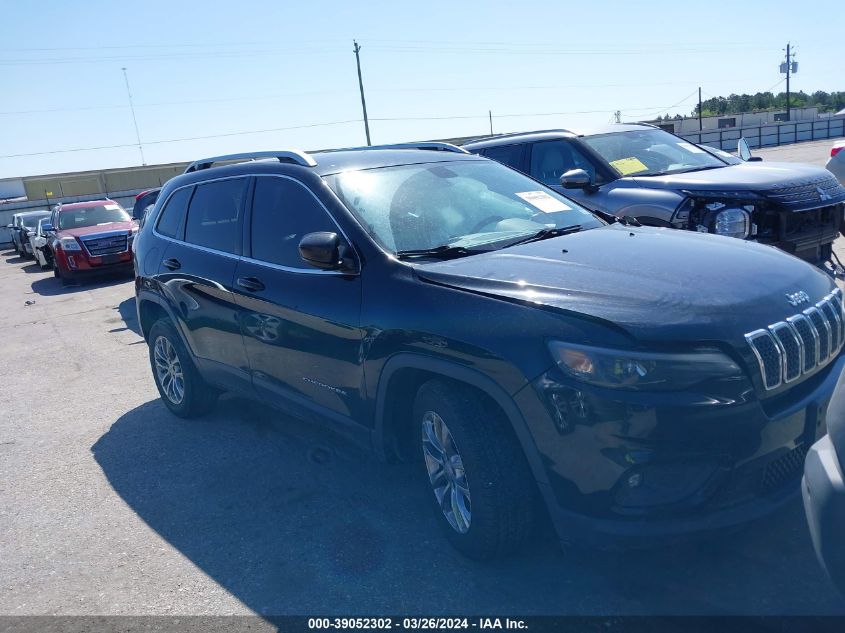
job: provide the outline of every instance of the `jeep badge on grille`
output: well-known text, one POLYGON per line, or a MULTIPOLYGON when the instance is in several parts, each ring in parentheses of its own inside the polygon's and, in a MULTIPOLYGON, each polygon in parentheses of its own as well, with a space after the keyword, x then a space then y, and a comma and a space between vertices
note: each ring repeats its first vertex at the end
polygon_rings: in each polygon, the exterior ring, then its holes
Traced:
POLYGON ((791 306, 796 307, 802 304, 810 301, 810 297, 806 292, 802 291, 798 291, 794 293, 786 293, 787 300, 791 306))

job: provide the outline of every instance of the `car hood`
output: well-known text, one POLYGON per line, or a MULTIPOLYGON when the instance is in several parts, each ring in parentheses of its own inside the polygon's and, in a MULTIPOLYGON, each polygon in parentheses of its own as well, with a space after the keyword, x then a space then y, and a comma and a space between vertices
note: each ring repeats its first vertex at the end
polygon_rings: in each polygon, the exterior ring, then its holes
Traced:
POLYGON ((721 168, 658 176, 633 178, 638 186, 650 188, 666 188, 670 189, 752 191, 764 192, 769 190, 827 181, 833 176, 822 167, 798 163, 771 163, 753 162, 726 166, 721 168))
POLYGON ((119 222, 114 222, 85 227, 81 227, 69 229, 62 229, 57 233, 63 236, 83 237, 90 235, 120 231, 130 231, 136 224, 131 221, 123 221, 119 222))
POLYGON ((771 247, 732 238, 648 227, 631 228, 617 224, 468 257, 416 266, 416 273, 424 280, 485 295, 608 322, 642 341, 716 341, 741 342, 744 334, 786 318, 809 306, 793 307, 786 296, 804 290, 815 304, 835 287, 829 277, 804 262, 771 247))

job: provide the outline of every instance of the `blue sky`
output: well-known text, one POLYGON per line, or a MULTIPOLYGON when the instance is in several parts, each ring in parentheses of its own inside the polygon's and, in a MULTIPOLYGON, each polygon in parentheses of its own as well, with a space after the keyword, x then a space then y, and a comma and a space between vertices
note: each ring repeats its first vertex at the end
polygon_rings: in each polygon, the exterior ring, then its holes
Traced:
POLYGON ((796 44, 800 70, 793 80, 793 90, 841 90, 845 57, 840 46, 845 24, 840 0, 818 0, 805 10, 791 1, 715 2, 440 2, 298 2, 254 0, 200 3, 0 0, 0 178, 141 164, 121 68, 127 68, 147 164, 154 164, 238 151, 298 147, 308 149, 365 144, 352 39, 359 41, 373 143, 479 134, 489 131, 488 109, 496 132, 572 126, 609 121, 617 108, 626 121, 691 111, 701 84, 705 97, 783 88, 778 68, 787 40, 796 44), (67 152, 61 150, 125 145, 108 149, 67 152))

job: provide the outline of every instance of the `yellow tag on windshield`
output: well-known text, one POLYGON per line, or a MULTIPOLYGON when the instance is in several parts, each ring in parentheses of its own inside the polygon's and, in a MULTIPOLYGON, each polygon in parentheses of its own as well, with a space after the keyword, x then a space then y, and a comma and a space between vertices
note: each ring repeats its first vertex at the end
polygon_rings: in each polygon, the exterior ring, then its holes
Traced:
POLYGON ((610 162, 610 165, 624 176, 643 171, 647 171, 648 167, 635 157, 629 157, 610 162))

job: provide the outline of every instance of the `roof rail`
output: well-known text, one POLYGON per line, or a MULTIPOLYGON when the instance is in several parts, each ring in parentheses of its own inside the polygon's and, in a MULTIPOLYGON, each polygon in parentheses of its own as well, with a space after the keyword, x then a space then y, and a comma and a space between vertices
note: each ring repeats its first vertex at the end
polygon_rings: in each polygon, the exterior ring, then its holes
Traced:
POLYGON ((309 167, 314 167, 317 163, 308 153, 298 150, 283 150, 279 151, 267 151, 242 153, 206 158, 192 162, 186 169, 184 173, 189 173, 209 168, 215 163, 238 160, 250 160, 275 158, 280 162, 287 162, 309 167))
POLYGON ((322 150, 331 152, 342 151, 376 150, 399 149, 416 149, 423 150, 444 151, 467 154, 469 152, 458 146, 450 143, 435 141, 427 141, 423 142, 413 142, 379 145, 365 146, 327 150, 322 150))
POLYGON ((488 135, 485 135, 477 137, 471 137, 461 141, 462 146, 468 144, 490 140, 513 137, 523 136, 532 134, 551 133, 557 133, 576 134, 572 131, 564 128, 557 128, 553 129, 536 130, 488 135))

